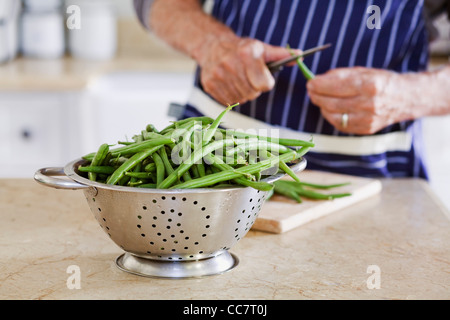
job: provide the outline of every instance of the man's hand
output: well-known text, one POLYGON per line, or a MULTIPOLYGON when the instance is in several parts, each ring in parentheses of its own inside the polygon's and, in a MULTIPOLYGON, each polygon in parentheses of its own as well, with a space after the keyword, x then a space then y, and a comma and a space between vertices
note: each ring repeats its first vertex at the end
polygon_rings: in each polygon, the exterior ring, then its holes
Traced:
POLYGON ((414 114, 410 112, 408 103, 411 99, 413 91, 419 90, 407 76, 403 76, 394 72, 384 70, 358 67, 344 68, 332 70, 323 75, 319 75, 307 83, 307 88, 312 102, 320 108, 325 119, 338 129, 343 132, 365 135, 375 133, 387 126, 400 121, 414 118, 414 114), (348 122, 346 128, 342 126, 342 114, 348 114, 348 122))
POLYGON ((242 104, 256 98, 262 93, 271 90, 274 86, 275 82, 273 77, 266 65, 269 62, 285 58, 291 55, 288 49, 269 45, 257 40, 246 38, 233 37, 225 40, 219 41, 215 39, 210 43, 203 46, 203 52, 198 60, 201 68, 201 82, 204 90, 219 102, 224 105, 236 103, 238 102, 242 104))
MULTIPOLYGON (((290 53, 287 48, 272 46, 257 40, 239 37, 228 27, 203 11, 200 0, 155 0, 152 5, 149 17, 149 24, 155 34, 174 48, 193 58, 201 68, 201 82, 205 91, 220 103, 224 105, 238 103, 242 104, 257 97, 263 92, 271 90, 274 85, 274 78, 267 68, 266 63, 289 57, 290 53)), ((294 53, 301 53, 297 49, 294 53)))

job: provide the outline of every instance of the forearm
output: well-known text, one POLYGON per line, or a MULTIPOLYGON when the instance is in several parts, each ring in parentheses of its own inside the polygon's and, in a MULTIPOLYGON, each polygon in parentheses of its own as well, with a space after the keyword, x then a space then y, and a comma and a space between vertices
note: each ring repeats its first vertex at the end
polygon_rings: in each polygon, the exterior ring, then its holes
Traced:
POLYGON ((403 85, 403 92, 407 93, 409 97, 404 96, 404 100, 408 105, 406 106, 411 119, 429 116, 434 116, 450 114, 450 65, 448 65, 436 71, 429 72, 405 74, 401 76, 403 85))
POLYGON ((151 8, 149 15, 150 26, 155 34, 174 48, 184 53, 194 59, 201 65, 204 59, 203 53, 206 46, 220 39, 225 42, 232 41, 237 41, 237 37, 232 30, 204 12, 199 0, 155 0, 151 8))
POLYGON ((267 62, 283 59, 291 55, 290 51, 283 47, 274 46, 264 43, 260 40, 237 36, 233 30, 203 11, 199 0, 155 0, 150 10, 149 19, 151 28, 156 35, 171 46, 194 59, 200 67, 200 80, 203 90, 223 105, 238 103, 243 104, 258 97, 259 95, 272 89, 275 83, 273 76, 267 68, 267 62))

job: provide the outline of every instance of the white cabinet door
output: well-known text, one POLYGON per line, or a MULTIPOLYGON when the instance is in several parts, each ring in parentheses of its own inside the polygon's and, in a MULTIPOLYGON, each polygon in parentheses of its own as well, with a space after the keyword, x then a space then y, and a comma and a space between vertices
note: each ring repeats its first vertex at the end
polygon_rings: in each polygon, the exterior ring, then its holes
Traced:
POLYGON ((0 154, 0 177, 32 177, 35 171, 41 167, 62 166, 76 153, 73 144, 73 126, 68 118, 71 114, 70 108, 64 95, 55 93, 40 94, 36 93, 18 93, 14 94, 0 94, 0 139, 1 143, 0 154))

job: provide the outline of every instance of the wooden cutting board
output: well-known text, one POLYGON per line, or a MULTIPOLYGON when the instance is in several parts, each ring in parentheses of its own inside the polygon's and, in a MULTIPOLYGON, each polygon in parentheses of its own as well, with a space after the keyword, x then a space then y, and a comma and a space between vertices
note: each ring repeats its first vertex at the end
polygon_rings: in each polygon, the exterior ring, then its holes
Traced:
MULTIPOLYGON (((274 233, 282 233, 298 227, 312 221, 325 216, 361 201, 379 193, 382 187, 380 180, 353 176, 316 171, 306 170, 297 174, 303 182, 319 184, 332 184, 349 183, 348 185, 328 190, 317 190, 323 193, 344 193, 348 192, 352 194, 351 196, 329 200, 310 200, 302 197, 303 202, 299 203, 284 197, 275 194, 271 199, 264 204, 251 230, 256 230, 274 233)), ((289 177, 285 179, 292 180, 289 177)))

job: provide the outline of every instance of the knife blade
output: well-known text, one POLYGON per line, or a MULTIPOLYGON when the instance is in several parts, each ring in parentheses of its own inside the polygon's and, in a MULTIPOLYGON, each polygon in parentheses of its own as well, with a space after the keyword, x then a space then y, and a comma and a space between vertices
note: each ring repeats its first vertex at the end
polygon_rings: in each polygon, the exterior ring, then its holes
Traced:
POLYGON ((280 60, 268 63, 267 66, 272 73, 282 70, 280 69, 287 64, 292 62, 300 58, 304 58, 305 57, 326 49, 332 46, 330 45, 333 45, 329 43, 324 45, 312 48, 305 51, 301 54, 293 56, 280 60))

